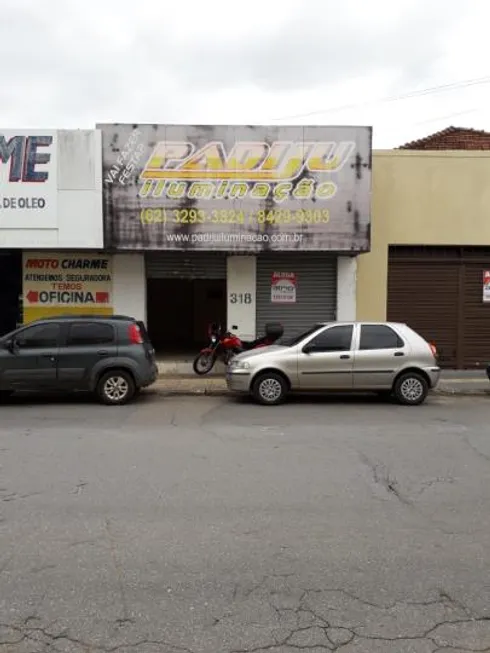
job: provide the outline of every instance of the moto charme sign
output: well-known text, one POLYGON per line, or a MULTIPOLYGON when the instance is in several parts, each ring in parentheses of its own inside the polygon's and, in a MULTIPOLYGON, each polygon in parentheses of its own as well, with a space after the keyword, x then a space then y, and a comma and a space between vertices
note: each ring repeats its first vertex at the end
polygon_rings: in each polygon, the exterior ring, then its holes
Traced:
POLYGON ((295 127, 123 125, 99 125, 103 135, 104 206, 107 244, 116 249, 209 250, 257 252, 271 250, 368 251, 370 246, 371 127, 295 127))
POLYGON ((23 293, 24 323, 58 314, 93 313, 112 314, 112 260, 109 255, 88 253, 79 254, 63 253, 48 253, 28 251, 23 253, 23 293))
POLYGON ((56 227, 57 172, 56 149, 56 131, 33 131, 1 130, 0 135, 0 229, 45 228, 56 227))

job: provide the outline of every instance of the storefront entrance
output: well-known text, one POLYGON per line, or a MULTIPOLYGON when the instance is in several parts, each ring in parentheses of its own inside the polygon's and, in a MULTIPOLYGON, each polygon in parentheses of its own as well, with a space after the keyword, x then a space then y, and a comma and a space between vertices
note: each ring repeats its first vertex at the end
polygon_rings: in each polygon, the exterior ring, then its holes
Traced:
POLYGON ((149 335, 157 352, 187 354, 207 344, 208 324, 215 322, 226 325, 226 257, 215 254, 202 254, 198 253, 187 255, 180 253, 150 253, 146 258, 147 294, 147 321, 149 335))
POLYGON ((279 322, 283 325, 285 336, 295 335, 317 323, 336 320, 337 296, 337 257, 331 254, 311 252, 293 253, 271 253, 259 255, 257 259, 257 334, 264 333, 265 324, 269 322, 279 322), (281 297, 273 297, 272 288, 274 277, 281 275, 291 280, 293 292, 288 301, 280 301, 281 297))
POLYGON ((473 368, 484 367, 490 360, 490 302, 484 301, 483 292, 484 271, 490 270, 490 249, 482 247, 421 247, 398 246, 389 249, 387 316, 389 320, 404 322, 419 332, 422 336, 437 345, 440 366, 448 368, 473 368))
POLYGON ((15 329, 18 324, 22 321, 20 297, 22 293, 22 253, 18 250, 11 251, 7 250, 0 250, 0 336, 4 335, 15 329))

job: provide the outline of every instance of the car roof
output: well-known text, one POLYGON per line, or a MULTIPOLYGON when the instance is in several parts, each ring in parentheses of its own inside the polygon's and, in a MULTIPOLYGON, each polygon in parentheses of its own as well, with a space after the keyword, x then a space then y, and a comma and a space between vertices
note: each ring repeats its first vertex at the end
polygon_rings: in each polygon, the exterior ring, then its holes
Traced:
POLYGON ((317 323, 316 326, 320 327, 332 325, 343 325, 341 324, 350 325, 366 325, 400 326, 406 326, 405 323, 398 322, 380 321, 358 320, 350 321, 346 320, 344 321, 332 321, 317 323))
POLYGON ((52 316, 48 316, 44 318, 40 318, 30 323, 31 324, 48 321, 70 321, 77 320, 118 321, 129 321, 134 322, 138 321, 134 317, 123 315, 118 315, 78 314, 68 315, 64 315, 52 316))

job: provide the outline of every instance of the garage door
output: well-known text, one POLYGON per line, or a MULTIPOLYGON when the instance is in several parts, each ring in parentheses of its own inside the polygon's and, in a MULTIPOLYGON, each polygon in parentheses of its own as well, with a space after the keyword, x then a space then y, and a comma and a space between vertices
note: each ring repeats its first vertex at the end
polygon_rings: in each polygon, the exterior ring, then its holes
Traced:
POLYGON ((282 322, 286 334, 292 335, 308 328, 316 322, 335 320, 337 297, 337 260, 335 256, 311 253, 292 254, 265 254, 257 257, 257 334, 263 333, 266 322, 282 322), (271 288, 273 273, 293 273, 296 286, 295 303, 277 303, 272 301, 271 288))
POLYGON ((389 320, 404 322, 416 330, 426 339, 435 343, 438 349, 441 366, 451 368, 471 368, 480 367, 490 360, 490 304, 483 302, 482 280, 484 269, 490 269, 490 252, 480 248, 419 248, 399 247, 390 249, 388 273, 388 290, 387 315, 389 320))
POLYGON ((490 255, 486 263, 475 263, 467 260, 464 264, 464 276, 463 289, 464 295, 462 308, 463 312, 461 320, 463 356, 464 366, 469 368, 484 365, 490 362, 490 303, 483 303, 483 291, 482 284, 484 270, 490 270, 490 255))

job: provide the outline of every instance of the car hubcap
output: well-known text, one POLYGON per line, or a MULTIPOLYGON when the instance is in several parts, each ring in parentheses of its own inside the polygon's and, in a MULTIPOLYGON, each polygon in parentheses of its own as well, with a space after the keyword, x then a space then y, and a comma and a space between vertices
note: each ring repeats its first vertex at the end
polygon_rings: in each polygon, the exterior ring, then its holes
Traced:
POLYGON ((415 378, 408 378, 403 381, 401 388, 401 393, 404 399, 408 401, 413 402, 419 400, 423 394, 424 389, 422 384, 419 379, 415 378))
POLYGON ((281 395, 282 391, 282 387, 280 383, 277 379, 269 378, 263 380, 260 384, 259 389, 259 393, 262 399, 268 402, 277 401, 281 395))
POLYGON ((119 401, 123 400, 126 396, 128 392, 129 388, 127 381, 123 377, 119 376, 114 376, 116 377, 111 377, 106 381, 104 389, 105 395, 112 401, 119 401))

